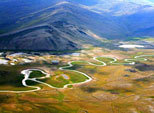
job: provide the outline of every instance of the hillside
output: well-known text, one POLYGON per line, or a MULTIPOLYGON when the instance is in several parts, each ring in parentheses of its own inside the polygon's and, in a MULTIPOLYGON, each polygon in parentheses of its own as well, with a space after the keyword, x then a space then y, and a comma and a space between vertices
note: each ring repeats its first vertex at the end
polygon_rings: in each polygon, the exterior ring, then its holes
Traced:
POLYGON ((130 0, 124 0, 122 1, 118 0, 112 1, 114 0, 107 1, 103 0, 95 1, 86 0, 86 2, 82 2, 81 0, 77 1, 63 0, 49 0, 45 1, 41 0, 33 1, 33 2, 22 0, 17 1, 17 0, 12 1, 8 0, 6 1, 0 1, 0 8, 2 17, 0 23, 0 34, 1 32, 0 41, 1 46, 0 49, 13 49, 13 50, 17 49, 47 50, 67 50, 65 49, 73 50, 79 47, 84 44, 101 45, 101 39, 97 39, 93 36, 88 33, 89 31, 99 37, 104 39, 117 40, 125 40, 130 39, 136 37, 153 37, 153 30, 154 24, 153 20, 154 8, 152 3, 143 1, 138 3, 138 1, 134 2, 130 0), (46 25, 51 27, 55 31, 51 33, 46 31, 52 29, 37 28, 37 30, 31 30, 31 28, 36 28, 36 26, 46 25), (63 49, 58 47, 58 45, 54 44, 59 42, 57 38, 61 39, 60 44, 64 44, 63 49), (23 40, 33 42, 34 35, 37 41, 28 45, 27 43, 23 42, 23 40), (38 43, 42 43, 42 45, 48 45, 45 47, 39 48, 38 43), (30 48, 34 43, 37 47, 30 48), (47 37, 53 40, 48 42, 47 37), (7 7, 10 7, 10 10, 7 10, 7 7), (27 30, 30 31, 27 35, 27 30), (16 42, 18 46, 15 47, 16 42), (71 48, 70 45, 70 41, 71 43, 71 48))
POLYGON ((0 47, 1 50, 23 50, 42 51, 57 51, 72 50, 76 50, 81 48, 82 46, 82 44, 88 44, 97 45, 101 44, 101 41, 99 39, 95 38, 93 38, 91 34, 88 33, 91 31, 88 31, 85 29, 68 23, 64 21, 58 21, 48 24, 46 24, 33 27, 30 27, 26 29, 14 32, 9 34, 3 35, 1 36, 0 47))

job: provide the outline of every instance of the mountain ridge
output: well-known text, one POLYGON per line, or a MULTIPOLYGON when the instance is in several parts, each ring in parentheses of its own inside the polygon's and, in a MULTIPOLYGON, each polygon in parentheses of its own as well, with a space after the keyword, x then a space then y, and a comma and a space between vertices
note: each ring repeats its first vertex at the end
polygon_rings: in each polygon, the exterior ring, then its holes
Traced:
MULTIPOLYGON (((91 0, 86 0, 87 4, 80 4, 81 1, 77 1, 63 0, 53 0, 55 1, 48 0, 44 3, 45 2, 41 0, 37 0, 39 1, 32 4, 36 7, 29 9, 29 11, 23 9, 19 12, 20 7, 16 7, 13 11, 17 12, 13 18, 8 18, 5 20, 1 18, 3 21, 0 22, 0 31, 2 35, 0 37, 1 41, 0 42, 1 46, 0 49, 7 49, 12 46, 9 46, 11 40, 9 41, 3 37, 11 35, 11 33, 16 34, 23 32, 22 31, 26 32, 26 29, 30 29, 44 25, 52 27, 55 32, 50 33, 46 31, 46 30, 42 28, 36 31, 32 31, 29 35, 22 35, 19 37, 13 37, 14 40, 17 39, 13 42, 18 42, 17 40, 22 40, 22 38, 32 40, 27 36, 33 38, 32 34, 35 34, 37 38, 34 40, 39 40, 44 38, 44 44, 49 44, 51 48, 48 46, 49 50, 63 50, 62 48, 57 48, 57 44, 55 47, 52 47, 52 44, 57 43, 59 36, 61 40, 61 36, 65 40, 64 43, 60 41, 61 46, 64 44, 64 50, 68 49, 67 48, 71 50, 80 48, 84 44, 91 44, 97 46, 102 44, 103 39, 118 40, 127 40, 127 38, 140 36, 141 37, 153 37, 152 31, 154 24, 153 20, 154 18, 154 10, 152 5, 147 5, 138 4, 130 2, 118 2, 121 0, 117 0, 109 6, 105 3, 109 4, 109 2, 103 0, 99 0, 102 2, 95 1, 88 3, 91 0), (98 10, 96 6, 103 8, 102 10, 98 10), (43 3, 44 5, 39 6, 38 3, 43 3), (47 35, 52 41, 47 40, 47 35), (50 44, 45 41, 53 42, 50 44), (107 7, 101 7, 101 5, 106 6, 107 7), (102 37, 102 40, 99 38, 97 37, 102 37), (70 47, 69 43, 73 45, 70 47), (45 34, 44 36, 41 34, 45 34), (46 3, 50 2, 49 4, 46 3), (91 33, 87 32, 90 31, 91 33), (2 47, 5 46, 5 48, 2 47)), ((19 43, 25 46, 19 47, 23 49, 26 45, 19 43)), ((7 11, 2 10, 1 14, 7 11)), ((35 49, 32 48, 33 51, 38 49, 34 47, 35 49)), ((32 5, 30 1, 28 6, 32 5)), ((0 9, 4 9, 1 6, 0 9)), ((48 29, 49 32, 52 29, 48 29)), ((19 2, 17 6, 21 3, 19 2)), ((2 16, 6 17, 7 15, 2 16)), ((22 1, 26 2, 25 0, 22 1)), ((114 0, 109 0, 112 1, 114 0)), ((41 49, 43 48, 38 48, 41 49)))

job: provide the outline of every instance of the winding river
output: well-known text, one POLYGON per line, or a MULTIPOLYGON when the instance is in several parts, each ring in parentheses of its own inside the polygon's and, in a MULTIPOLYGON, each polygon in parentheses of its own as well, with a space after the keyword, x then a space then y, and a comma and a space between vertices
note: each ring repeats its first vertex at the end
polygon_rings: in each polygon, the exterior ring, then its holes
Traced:
MULTIPOLYGON (((8 92, 17 93, 32 92, 37 91, 42 89, 38 86, 31 86, 27 85, 26 81, 30 80, 36 82, 47 86, 51 88, 62 89, 66 88, 70 85, 78 85, 90 82, 92 79, 91 77, 84 73, 76 70, 67 69, 73 67, 73 64, 71 63, 79 62, 81 61, 71 61, 73 62, 68 62, 68 66, 60 67, 59 70, 65 70, 75 72, 83 75, 87 77, 88 79, 86 81, 78 83, 67 84, 62 88, 58 88, 44 82, 38 81, 42 79, 50 78, 50 74, 47 73, 41 70, 37 69, 28 69, 21 71, 21 75, 22 74, 24 75, 24 79, 22 81, 23 86, 30 88, 33 88, 33 90, 19 91, 2 90, 0 90, 0 92, 8 92), (30 78, 30 75, 32 71, 36 71, 35 70, 41 71, 42 73, 46 75, 47 76, 42 77, 32 78, 30 78)), ((141 55, 139 56, 135 56, 134 58, 130 59, 124 59, 124 62, 126 63, 116 63, 118 60, 116 58, 103 56, 95 57, 93 57, 93 60, 98 61, 96 62, 102 63, 100 65, 96 64, 86 61, 89 65, 98 66, 107 66, 107 63, 104 62, 100 60, 97 59, 101 57, 104 58, 109 58, 113 60, 108 63, 114 64, 118 64, 131 65, 135 65, 136 62, 134 61, 145 61, 149 60, 144 57, 153 57, 154 55, 141 55)))

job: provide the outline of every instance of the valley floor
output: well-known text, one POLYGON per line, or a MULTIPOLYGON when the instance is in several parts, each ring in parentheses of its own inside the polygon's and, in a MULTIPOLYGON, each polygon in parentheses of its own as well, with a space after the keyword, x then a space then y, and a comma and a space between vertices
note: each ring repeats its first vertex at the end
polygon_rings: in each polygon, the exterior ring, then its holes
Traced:
POLYGON ((35 55, 29 54, 23 55, 23 53, 17 54, 9 54, 5 57, 1 57, 1 59, 6 62, 0 65, 0 102, 1 106, 0 108, 0 112, 20 112, 24 113, 29 112, 29 113, 34 112, 39 113, 37 112, 54 113, 154 113, 154 106, 153 102, 154 98, 154 88, 153 84, 154 80, 154 50, 146 49, 133 49, 126 51, 114 50, 110 50, 102 48, 91 47, 84 50, 77 51, 77 53, 61 55, 51 55, 47 54, 35 55))

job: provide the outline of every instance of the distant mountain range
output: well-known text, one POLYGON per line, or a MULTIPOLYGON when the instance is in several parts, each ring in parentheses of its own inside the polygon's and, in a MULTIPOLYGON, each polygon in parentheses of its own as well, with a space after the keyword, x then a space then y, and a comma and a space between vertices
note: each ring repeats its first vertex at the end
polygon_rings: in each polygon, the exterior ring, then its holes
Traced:
POLYGON ((32 0, 0 0, 0 16, 1 14, 0 23, 0 49, 5 50, 51 50, 58 51, 69 50, 73 50, 81 48, 83 44, 90 44, 98 46, 102 44, 103 39, 122 40, 130 39, 136 37, 154 37, 154 3, 150 1, 146 0, 83 0, 32 0))

